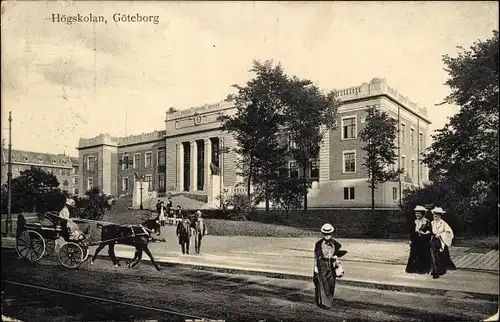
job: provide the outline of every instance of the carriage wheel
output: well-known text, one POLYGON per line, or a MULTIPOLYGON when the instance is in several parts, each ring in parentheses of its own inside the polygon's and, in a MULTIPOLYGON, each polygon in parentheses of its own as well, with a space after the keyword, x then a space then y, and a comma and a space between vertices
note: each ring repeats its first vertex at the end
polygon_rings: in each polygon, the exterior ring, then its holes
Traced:
POLYGON ((89 248, 90 247, 81 245, 80 247, 81 247, 83 251, 83 255, 82 262, 86 261, 88 259, 89 253, 89 248))
POLYGON ((54 253, 56 246, 56 241, 54 240, 45 240, 45 244, 46 248, 45 249, 44 256, 50 256, 54 253))
POLYGON ((27 230, 22 233, 16 241, 16 250, 19 256, 23 258, 27 259, 33 262, 40 260, 44 254, 45 250, 45 242, 42 236, 38 232, 30 230, 27 230))
POLYGON ((72 242, 68 242, 61 247, 59 251, 59 260, 64 267, 73 269, 78 267, 82 262, 85 254, 82 248, 77 244, 72 242))

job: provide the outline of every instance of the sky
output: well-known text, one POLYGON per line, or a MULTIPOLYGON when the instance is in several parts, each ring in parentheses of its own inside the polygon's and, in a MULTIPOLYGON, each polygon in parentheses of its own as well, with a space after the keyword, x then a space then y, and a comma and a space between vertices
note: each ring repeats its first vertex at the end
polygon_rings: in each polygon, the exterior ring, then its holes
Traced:
POLYGON ((14 149, 52 153, 65 153, 76 157, 79 137, 89 138, 104 133, 119 136, 144 133, 164 129, 165 112, 171 107, 181 109, 218 102, 234 91, 232 84, 243 84, 253 76, 249 71, 253 59, 279 61, 287 74, 313 80, 321 88, 327 90, 356 86, 375 78, 385 78, 388 84, 419 105, 426 106, 433 130, 443 127, 449 117, 458 111, 458 107, 449 105, 434 106, 449 94, 441 55, 457 56, 457 46, 468 48, 478 39, 487 40, 498 27, 498 3, 494 2, 228 2, 37 1, 3 1, 1 20, 1 108, 2 139, 8 139, 8 112, 12 111, 12 143, 14 149), (52 21, 52 14, 105 16, 107 23, 66 23, 52 21), (112 20, 115 13, 145 16, 158 16, 159 23, 117 23, 112 20))

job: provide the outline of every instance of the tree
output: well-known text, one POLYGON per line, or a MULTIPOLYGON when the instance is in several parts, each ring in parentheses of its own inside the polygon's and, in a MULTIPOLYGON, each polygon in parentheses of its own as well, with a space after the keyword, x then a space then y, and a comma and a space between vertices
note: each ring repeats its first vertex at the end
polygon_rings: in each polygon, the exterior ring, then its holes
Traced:
POLYGON ((278 179, 274 181, 274 186, 271 193, 271 200, 272 200, 274 209, 279 209, 284 211, 287 219, 292 210, 295 210, 301 207, 301 199, 302 193, 304 189, 304 181, 296 178, 279 177, 278 179))
POLYGON ((114 199, 110 196, 103 193, 99 187, 94 187, 86 192, 85 196, 82 198, 75 197, 76 209, 74 216, 76 217, 94 220, 101 220, 106 212, 112 208, 114 199))
POLYGON ((247 82, 246 86, 232 85, 238 90, 237 94, 228 96, 228 100, 235 101, 236 113, 232 116, 224 115, 219 118, 222 122, 222 129, 234 135, 239 147, 233 150, 242 156, 237 165, 241 175, 247 178, 247 198, 251 199, 250 188, 252 184, 255 189, 263 191, 266 204, 266 212, 269 212, 269 190, 271 186, 271 181, 280 168, 284 166, 285 159, 276 157, 285 153, 285 149, 280 143, 279 130, 282 106, 279 95, 282 84, 286 83, 286 78, 280 65, 274 66, 270 60, 263 63, 254 60, 253 67, 250 71, 256 74, 254 78, 247 82))
POLYGON ((395 141, 397 133, 396 125, 397 121, 393 119, 385 112, 380 110, 375 107, 369 107, 365 126, 359 133, 360 138, 365 144, 361 149, 365 151, 363 166, 368 170, 369 179, 368 180, 368 186, 371 190, 371 202, 372 212, 375 208, 375 190, 379 184, 394 180, 402 173, 402 169, 395 170, 389 169, 389 166, 394 164, 397 157, 395 141))
MULTIPOLYGON (((56 177, 52 174, 45 171, 38 167, 33 166, 29 169, 22 171, 19 176, 12 179, 12 212, 28 212, 37 211, 39 212, 53 210, 61 210, 57 208, 64 203, 64 196, 58 187, 59 183, 56 177), (59 203, 62 199, 62 204, 59 203)), ((7 209, 7 184, 2 185, 2 210, 7 209)))
POLYGON ((499 78, 498 74, 499 54, 498 31, 493 31, 493 37, 485 41, 477 41, 467 50, 458 46, 459 52, 457 57, 443 56, 443 61, 449 74, 449 78, 446 83, 450 88, 451 92, 440 105, 445 103, 458 105, 460 108, 458 113, 450 118, 443 128, 433 135, 433 142, 427 152, 423 161, 433 171, 436 181, 445 183, 454 189, 448 193, 455 194, 455 200, 477 205, 474 209, 468 209, 472 215, 476 214, 496 216, 498 201, 498 165, 499 143, 498 131, 499 123, 498 107, 499 93, 499 78))
POLYGON ((326 132, 334 129, 336 122, 336 117, 338 108, 341 104, 334 91, 324 94, 309 80, 302 80, 296 77, 290 77, 281 92, 284 109, 284 130, 290 141, 289 150, 290 157, 296 161, 303 174, 301 186, 304 204, 304 210, 307 210, 307 194, 309 185, 308 170, 311 164, 311 161, 318 158, 320 147, 326 132))

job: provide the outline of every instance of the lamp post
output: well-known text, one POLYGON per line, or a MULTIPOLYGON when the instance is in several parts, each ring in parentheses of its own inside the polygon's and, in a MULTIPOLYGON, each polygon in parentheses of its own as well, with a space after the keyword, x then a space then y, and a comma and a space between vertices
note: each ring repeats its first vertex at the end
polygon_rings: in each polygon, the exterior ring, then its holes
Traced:
MULTIPOLYGON (((122 167, 123 170, 127 170, 131 164, 132 166, 133 164, 133 160, 130 160, 128 156, 128 155, 125 154, 122 159, 121 158, 118 162, 120 166, 126 165, 125 166, 124 168, 122 167)), ((129 191, 128 180, 128 175, 127 178, 127 189, 126 194, 127 192, 127 198, 128 196, 129 191)), ((128 199, 127 200, 127 208, 128 206, 128 199)))
POLYGON ((12 233, 12 216, 11 212, 12 196, 12 155, 11 132, 11 125, 12 121, 11 112, 9 112, 9 134, 8 157, 8 174, 7 172, 8 180, 8 214, 6 222, 6 233, 12 233))
POLYGON ((140 210, 143 210, 143 182, 141 179, 140 184, 140 210))
POLYGON ((139 180, 140 186, 140 210, 143 210, 143 181, 145 177, 145 175, 141 176, 140 177, 138 173, 134 173, 134 178, 135 176, 136 180, 139 180))

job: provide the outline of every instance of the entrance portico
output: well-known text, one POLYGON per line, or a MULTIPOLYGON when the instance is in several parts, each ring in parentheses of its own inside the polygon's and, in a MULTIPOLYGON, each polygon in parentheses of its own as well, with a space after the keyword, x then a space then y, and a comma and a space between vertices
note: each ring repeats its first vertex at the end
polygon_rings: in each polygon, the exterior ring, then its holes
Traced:
POLYGON ((231 135, 222 131, 219 119, 220 115, 230 115, 235 112, 234 105, 227 103, 218 103, 176 112, 166 115, 166 135, 167 157, 167 192, 174 193, 187 193, 207 196, 209 205, 215 205, 215 201, 222 192, 225 184, 227 186, 233 185, 236 178, 233 178, 236 166, 233 159, 232 152, 223 157, 224 140, 230 143, 229 149, 233 148, 233 140, 231 135), (229 176, 223 177, 224 168, 233 169, 228 172, 229 176))

